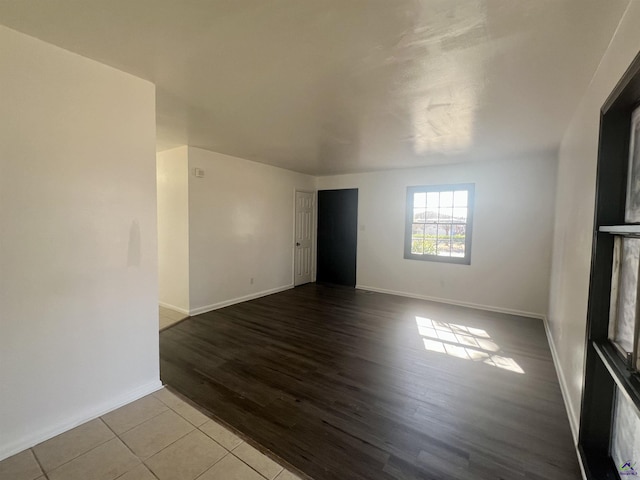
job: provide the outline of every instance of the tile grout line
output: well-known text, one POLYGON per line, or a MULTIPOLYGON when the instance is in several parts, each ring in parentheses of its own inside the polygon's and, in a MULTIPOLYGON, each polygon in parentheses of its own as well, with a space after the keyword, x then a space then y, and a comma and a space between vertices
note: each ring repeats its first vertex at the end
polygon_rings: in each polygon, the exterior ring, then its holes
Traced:
POLYGON ((200 427, 206 423, 213 420, 213 419, 203 412, 174 394, 169 390, 165 387, 163 388, 172 394, 181 402, 197 412, 203 415, 207 420, 198 426, 194 424, 187 418, 173 407, 155 395, 156 392, 153 393, 154 397, 169 408, 171 410, 190 424, 194 426, 196 429, 200 430, 200 427))
MULTIPOLYGON (((135 469, 139 465, 143 465, 151 472, 153 476, 157 479, 155 475, 146 465, 139 456, 135 454, 122 438, 117 434, 100 416, 100 419, 115 436, 114 438, 117 438, 134 457, 139 459, 140 463, 134 467, 135 469)), ((132 470, 128 470, 130 471, 125 472, 114 480, 117 480, 117 478, 120 478, 130 472, 132 470)), ((122 432, 125 433, 127 432, 122 432)))
MULTIPOLYGON (((232 453, 233 449, 237 448, 241 443, 246 443, 242 440, 240 441, 242 442, 231 449, 229 449, 223 445, 199 427, 196 427, 197 431, 198 430, 205 435, 205 436, 213 441, 229 453, 232 453)), ((210 421, 214 421, 212 420, 210 419, 210 421)), ((205 424, 207 423, 209 422, 205 422, 205 424)))
POLYGON ((43 466, 37 456, 35 451, 32 446, 32 448, 29 449, 34 457, 42 473, 42 476, 44 476, 46 480, 49 480, 49 477, 43 466))
MULTIPOLYGON (((124 431, 119 435, 111 428, 103 418, 106 415, 113 412, 110 412, 100 417, 98 417, 104 424, 108 426, 111 431, 120 439, 120 436, 155 418, 164 413, 168 410, 172 410, 169 407, 154 396, 158 400, 168 408, 158 413, 138 424, 124 431)), ((126 404, 119 408, 123 408, 131 404, 126 404)), ((153 393, 149 394, 153 396, 154 391, 153 393)), ((117 411, 117 409, 113 411, 117 411)), ((141 397, 144 398, 146 397, 141 397)), ((137 399, 140 400, 142 399, 137 399)), ((131 402, 134 403, 136 402, 131 402)))
POLYGON ((111 437, 98 443, 87 450, 71 458, 47 472, 33 447, 28 448, 40 470, 39 478, 50 480, 50 474, 78 459, 90 453, 116 438, 134 458, 138 459, 138 463, 112 480, 117 480, 125 476, 142 465, 155 480, 159 478, 150 468, 146 461, 160 454, 173 445, 196 431, 201 434, 223 450, 223 455, 217 460, 208 466, 192 480, 200 478, 220 462, 225 459, 231 454, 235 459, 255 473, 262 479, 269 480, 269 478, 237 455, 233 451, 237 449, 244 443, 255 450, 261 455, 275 463, 280 469, 273 478, 275 479, 287 470, 280 463, 275 461, 239 437, 240 443, 231 448, 227 448, 201 428, 210 421, 222 428, 227 428, 214 418, 190 404, 179 396, 167 389, 166 390, 178 399, 177 405, 173 406, 164 401, 153 393, 153 397, 166 407, 163 411, 132 427, 119 434, 101 417, 97 417, 101 425, 111 432, 111 437), (140 457, 134 452, 121 436, 140 426, 155 419, 160 415, 168 411, 172 412, 192 427, 189 431, 147 458, 140 457), (182 407, 182 404, 200 413, 206 417, 206 421, 199 425, 195 425, 173 407, 182 407))
POLYGON ((264 454, 247 442, 243 441, 243 442, 235 447, 230 452, 233 456, 253 470, 266 480, 270 480, 268 478, 245 461, 241 458, 232 452, 239 447, 244 443, 248 445, 259 453, 278 465, 278 466, 282 468, 274 477, 274 479, 282 473, 286 469, 278 462, 274 462, 271 458, 264 454))
MULTIPOLYGON (((241 439, 241 443, 232 448, 234 449, 228 449, 222 445, 217 441, 200 428, 209 421, 213 422, 220 426, 221 426, 216 420, 212 418, 207 415, 204 415, 208 418, 207 422, 206 422, 199 426, 195 426, 195 430, 197 430, 203 434, 226 451, 226 453, 218 460, 206 468, 202 473, 197 476, 194 480, 197 480, 201 477, 208 471, 225 458, 231 455, 266 480, 270 480, 265 476, 243 460, 232 452, 234 450, 244 443, 247 443, 241 439)), ((159 400, 182 418, 184 418, 187 422, 191 423, 178 412, 160 398, 156 397, 159 400)), ((199 412, 197 409, 174 394, 174 396, 187 405, 192 408, 199 412)), ((283 468, 281 469, 276 476, 281 474, 285 469, 279 463, 277 464, 283 468)), ((170 390, 165 388, 168 392, 173 394, 170 390)), ((155 455, 156 455, 163 451, 164 449, 163 449, 155 455)), ((248 444, 246 445, 252 446, 248 444)), ((168 446, 164 448, 168 448, 168 446)))
MULTIPOLYGON (((141 464, 143 464, 148 468, 146 461, 163 451, 167 448, 174 444, 178 441, 190 434, 198 428, 195 427, 185 434, 181 436, 157 452, 148 457, 144 459, 135 453, 128 445, 125 440, 118 435, 114 433, 116 436, 134 456, 140 460, 141 464)), ((157 417, 157 415, 138 425, 139 426, 157 417)), ((133 429, 123 432, 123 434, 128 432, 133 429)), ((194 425, 187 422, 192 426, 194 425)))
MULTIPOLYGON (((219 459, 209 466, 194 479, 195 480, 203 475, 214 466, 229 455, 232 452, 222 445, 203 431, 199 427, 194 425, 190 422, 178 412, 160 398, 156 397, 154 392, 153 396, 159 401, 165 405, 170 410, 183 419, 193 427, 191 431, 177 439, 170 444, 160 450, 146 459, 140 459, 143 464, 155 475, 149 466, 146 462, 151 458, 159 454, 180 440, 184 438, 195 431, 202 433, 206 437, 222 448, 226 453, 219 459)), ((176 396, 178 399, 192 408, 193 407, 176 396)), ((126 444, 121 438, 122 442, 126 444)), ((168 390, 170 393, 173 393, 168 390)), ((136 457, 141 458, 137 456, 137 454, 136 457)))
MULTIPOLYGON (((30 448, 40 467, 47 480, 49 480, 49 474, 56 470, 90 452, 112 440, 112 439, 116 437, 112 437, 98 444, 86 451, 70 459, 58 466, 51 470, 51 472, 47 472, 42 465, 36 454, 35 447, 30 448)), ((115 434, 102 419, 100 416, 95 420, 99 419, 111 432, 115 434)), ((54 439, 74 429, 72 429, 58 435, 48 440, 52 440, 54 439)), ((90 421, 80 425, 77 428, 90 422, 94 420, 90 420, 90 421)))
MULTIPOLYGON (((197 480, 200 478, 210 470, 217 464, 227 457, 231 454, 231 452, 225 449, 226 453, 219 459, 209 466, 201 473, 196 477, 192 480, 197 480)), ((210 438, 208 435, 206 437, 210 438)))
MULTIPOLYGON (((261 455, 262 455, 282 468, 276 475, 274 479, 285 471, 290 471, 290 469, 286 468, 282 465, 280 461, 274 460, 271 456, 267 455, 257 448, 239 436, 232 430, 218 421, 208 410, 204 411, 208 413, 201 412, 208 418, 208 421, 212 421, 219 426, 229 431, 234 435, 240 439, 240 443, 232 448, 233 449, 228 449, 222 445, 213 438, 209 436, 206 432, 201 429, 202 425, 195 427, 200 431, 234 456, 234 457, 254 471, 263 478, 269 480, 266 476, 254 468, 241 458, 232 452, 244 443, 255 450, 261 455)), ((191 404, 182 399, 168 388, 167 389, 167 385, 164 385, 164 389, 175 396, 184 403, 190 406, 195 409, 191 404)), ((173 410, 173 408, 160 399, 161 398, 155 397, 159 400, 173 410)), ((181 414, 174 410, 179 416, 181 414)), ((154 392, 154 396, 158 392, 154 392)))
MULTIPOLYGON (((157 476, 142 462, 141 463, 137 465, 134 469, 139 467, 140 465, 144 466, 147 470, 153 477, 155 480, 159 480, 157 476)), ((133 469, 126 472, 112 480, 117 480, 122 478, 129 473, 133 471, 133 469)))

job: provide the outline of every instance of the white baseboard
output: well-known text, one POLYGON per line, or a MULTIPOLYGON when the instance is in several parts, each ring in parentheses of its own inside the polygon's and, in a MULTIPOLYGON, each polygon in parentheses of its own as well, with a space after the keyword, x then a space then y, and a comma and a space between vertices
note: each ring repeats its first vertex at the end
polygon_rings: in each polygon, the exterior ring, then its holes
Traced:
POLYGON ((191 316, 204 313, 229 306, 258 298, 288 290, 294 288, 293 284, 283 286, 274 288, 227 300, 213 304, 192 309, 187 313, 191 316))
POLYGON ((531 312, 479 304, 435 297, 385 289, 363 285, 356 285, 356 289, 366 290, 376 292, 418 299, 436 302, 482 310, 519 316, 544 320, 546 317, 542 314, 531 312))
POLYGON ((569 399, 566 380, 562 369, 560 365, 556 348, 547 319, 545 317, 544 326, 550 349, 554 365, 558 379, 562 396, 569 421, 576 452, 581 473, 583 479, 586 480, 587 478, 583 463, 578 449, 579 429, 579 418, 572 405, 569 399))
POLYGON ((159 302, 159 305, 166 308, 176 311, 185 315, 189 315, 189 310, 177 306, 162 302, 159 302))
POLYGON ((162 388, 163 386, 159 379, 158 379, 101 403, 76 414, 71 418, 66 419, 63 423, 46 427, 34 432, 30 432, 27 436, 13 440, 0 446, 0 461, 34 446, 78 426, 101 416, 162 388))
POLYGON ((570 425, 575 444, 577 445, 579 428, 578 425, 578 416, 574 410, 568 396, 568 390, 566 380, 562 369, 560 365, 557 352, 550 328, 549 327, 548 322, 545 318, 544 324, 545 330, 553 360, 559 383, 563 399, 569 420, 570 425))

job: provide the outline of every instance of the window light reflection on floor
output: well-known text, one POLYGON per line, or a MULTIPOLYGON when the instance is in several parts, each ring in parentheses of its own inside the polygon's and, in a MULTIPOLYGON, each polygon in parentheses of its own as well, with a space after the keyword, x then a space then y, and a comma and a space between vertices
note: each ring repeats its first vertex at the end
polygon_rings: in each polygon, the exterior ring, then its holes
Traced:
POLYGON ((425 349, 429 351, 446 354, 453 357, 482 362, 489 365, 523 375, 524 371, 513 358, 498 355, 500 348, 491 338, 485 330, 466 326, 438 321, 423 317, 415 316, 419 334, 423 337, 425 349))

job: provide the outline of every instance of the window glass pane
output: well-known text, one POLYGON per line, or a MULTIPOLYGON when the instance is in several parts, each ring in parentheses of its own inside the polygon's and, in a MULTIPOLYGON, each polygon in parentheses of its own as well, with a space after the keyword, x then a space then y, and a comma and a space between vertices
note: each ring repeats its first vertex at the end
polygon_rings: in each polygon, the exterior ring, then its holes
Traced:
POLYGON ((440 192, 440 207, 452 207, 453 205, 453 192, 451 191, 442 191, 444 192, 440 192))
POLYGON ((452 237, 451 256, 456 257, 464 257, 465 253, 465 233, 466 227, 463 225, 454 225, 452 230, 452 237))
POLYGON ((466 226, 464 225, 453 225, 452 228, 452 234, 453 236, 463 240, 463 242, 465 237, 466 231, 466 226))
POLYGON ((461 191, 455 191, 454 194, 454 206, 457 207, 467 207, 468 203, 468 192, 465 190, 461 191))
POLYGON ((628 176, 629 174, 625 213, 625 221, 631 223, 640 222, 640 107, 633 112, 632 120, 630 146, 628 176))
POLYGON ((424 249, 424 254, 432 255, 436 255, 437 226, 436 224, 427 224, 425 226, 424 249))
POLYGON ((439 208, 439 201, 440 193, 438 192, 427 192, 427 207, 432 208, 439 208))
POLYGON ((412 224, 412 231, 411 254, 423 254, 424 224, 412 224))
POLYGON ((429 207, 428 207, 426 211, 426 222, 437 222, 438 220, 439 212, 439 208, 429 207))
POLYGON ((622 251, 620 257, 621 261, 619 267, 619 276, 617 288, 618 298, 612 338, 624 351, 629 352, 633 350, 634 331, 636 311, 638 280, 638 272, 640 253, 640 239, 634 238, 622 238, 622 251))
POLYGON ((465 207, 457 207, 453 209, 453 221, 456 222, 462 222, 462 223, 466 222, 467 218, 467 208, 465 207))
POLYGON ((439 210, 439 215, 438 222, 444 222, 449 223, 452 221, 453 213, 453 208, 449 207, 441 207, 439 210))
POLYGON ((616 388, 616 400, 612 430, 611 451, 611 456, 614 462, 618 472, 622 478, 630 478, 639 474, 633 474, 640 469, 640 420, 631 402, 616 388))
POLYGON ((419 223, 417 222, 421 223, 425 221, 426 213, 426 209, 424 208, 414 208, 413 213, 413 222, 419 223))
POLYGON ((422 208, 426 207, 426 192, 416 192, 418 193, 414 193, 414 197, 413 204, 414 208, 418 208, 418 207, 422 208))
POLYGON ((451 238, 451 225, 438 225, 437 251, 437 255, 442 256, 450 256, 451 238))

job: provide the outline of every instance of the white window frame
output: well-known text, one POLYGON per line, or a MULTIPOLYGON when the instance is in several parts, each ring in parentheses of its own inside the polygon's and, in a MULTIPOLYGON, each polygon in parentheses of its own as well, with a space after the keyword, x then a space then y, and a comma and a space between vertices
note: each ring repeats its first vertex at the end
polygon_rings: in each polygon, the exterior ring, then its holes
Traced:
POLYGON ((473 215, 475 200, 475 184, 471 183, 457 184, 414 186, 407 187, 406 208, 404 258, 406 259, 449 263, 470 265, 471 261, 471 247, 473 219, 473 215), (414 216, 414 194, 421 193, 457 191, 467 190, 467 215, 465 223, 459 222, 425 222, 425 224, 446 225, 455 225, 457 224, 465 226, 465 253, 463 257, 448 256, 433 254, 418 254, 412 253, 412 247, 414 216))

